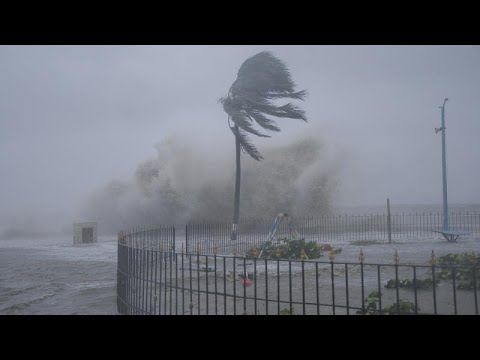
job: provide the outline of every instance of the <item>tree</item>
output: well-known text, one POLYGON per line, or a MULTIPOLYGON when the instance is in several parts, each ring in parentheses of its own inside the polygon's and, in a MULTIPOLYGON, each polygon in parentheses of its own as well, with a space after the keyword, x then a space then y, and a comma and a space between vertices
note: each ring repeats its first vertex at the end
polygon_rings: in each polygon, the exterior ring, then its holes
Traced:
POLYGON ((276 132, 281 131, 276 122, 268 117, 299 119, 307 122, 306 113, 291 102, 284 105, 277 105, 274 101, 281 99, 289 99, 304 100, 307 94, 305 90, 296 92, 294 83, 289 70, 282 61, 266 50, 248 58, 239 69, 236 80, 229 89, 228 96, 220 99, 224 109, 228 116, 228 124, 235 137, 236 151, 236 167, 234 213, 231 236, 231 240, 236 240, 239 217, 241 169, 240 158, 240 149, 259 162, 263 157, 247 136, 251 134, 261 137, 271 137, 256 130, 252 125, 256 123, 263 129, 276 132))

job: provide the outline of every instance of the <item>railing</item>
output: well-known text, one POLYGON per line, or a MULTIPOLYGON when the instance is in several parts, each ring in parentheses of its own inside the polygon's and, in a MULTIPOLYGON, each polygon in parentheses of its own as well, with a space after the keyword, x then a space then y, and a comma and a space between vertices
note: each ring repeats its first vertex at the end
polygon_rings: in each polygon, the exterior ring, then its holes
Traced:
MULTIPOLYGON (((443 215, 439 213, 391 214, 389 227, 388 214, 352 215, 335 215, 312 218, 292 218, 293 226, 303 238, 309 241, 324 242, 337 242, 374 241, 387 242, 390 234, 391 241, 407 241, 413 238, 425 238, 438 236, 431 230, 440 230, 443 225, 443 215)), ((191 223, 186 225, 186 252, 196 252, 199 247, 201 252, 211 254, 216 246, 222 253, 230 252, 235 245, 238 251, 243 251, 255 245, 258 246, 265 241, 272 225, 273 219, 257 219, 253 220, 244 220, 239 223, 236 243, 230 242, 231 223, 221 223, 201 224, 191 223)), ((474 234, 480 234, 480 214, 474 213, 449 213, 449 223, 451 229, 461 229, 474 234)), ((286 223, 282 222, 277 232, 277 237, 289 236, 289 229, 286 223)))
POLYGON ((329 260, 282 260, 249 258, 237 255, 235 249, 233 255, 219 254, 188 253, 174 250, 174 231, 149 232, 158 235, 158 243, 153 239, 143 242, 131 240, 149 238, 141 231, 135 234, 131 231, 129 241, 125 232, 119 233, 118 256, 117 307, 120 314, 165 315, 256 315, 297 314, 302 315, 399 314, 478 314, 478 281, 480 274, 480 265, 477 258, 472 258, 472 266, 452 266, 437 264, 433 253, 430 265, 399 264, 398 255, 391 264, 370 263, 364 262, 362 253, 357 262, 335 262, 334 256, 329 260))
MULTIPOLYGON (((148 276, 148 272, 154 271, 141 259, 132 255, 138 253, 138 251, 149 252, 164 250, 175 253, 175 229, 172 225, 152 228, 139 228, 118 232, 118 239, 117 290, 117 309, 119 313, 125 314, 127 309, 125 306, 125 299, 130 299, 134 291, 132 277, 141 278, 148 276), (128 287, 126 287, 126 281, 128 281, 128 287)), ((135 295, 140 297, 140 294, 135 295)))

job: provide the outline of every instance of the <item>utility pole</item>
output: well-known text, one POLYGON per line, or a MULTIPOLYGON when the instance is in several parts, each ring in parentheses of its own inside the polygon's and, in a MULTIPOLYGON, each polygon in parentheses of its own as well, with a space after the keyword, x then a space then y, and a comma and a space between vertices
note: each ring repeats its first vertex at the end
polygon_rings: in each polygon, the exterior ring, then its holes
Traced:
POLYGON ((445 98, 443 105, 439 107, 441 110, 441 128, 436 128, 435 133, 442 132, 442 164, 443 186, 443 231, 449 231, 448 213, 447 190, 447 184, 446 161, 446 157, 445 140, 446 136, 445 134, 446 130, 445 123, 445 105, 449 98, 445 98))

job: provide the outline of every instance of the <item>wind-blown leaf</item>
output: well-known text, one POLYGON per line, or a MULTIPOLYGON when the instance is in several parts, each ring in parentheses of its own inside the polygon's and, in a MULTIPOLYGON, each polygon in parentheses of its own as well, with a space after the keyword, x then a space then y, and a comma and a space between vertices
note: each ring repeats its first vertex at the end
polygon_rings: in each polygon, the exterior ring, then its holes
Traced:
POLYGON ((271 136, 263 134, 254 129, 251 124, 251 119, 245 114, 241 112, 236 112, 232 114, 231 119, 238 127, 247 132, 255 135, 261 137, 271 137, 271 136))
POLYGON ((280 128, 277 125, 275 121, 268 118, 258 111, 253 109, 245 109, 245 111, 249 117, 255 121, 263 128, 267 130, 275 131, 276 132, 280 132, 280 128))
POLYGON ((280 130, 275 121, 269 119, 266 115, 281 118, 297 119, 307 121, 305 111, 290 102, 284 105, 276 105, 272 100, 283 99, 289 99, 304 100, 307 95, 306 90, 295 91, 296 84, 292 80, 290 72, 284 63, 270 52, 265 51, 248 58, 239 69, 236 79, 230 88, 227 97, 220 99, 225 112, 229 115, 229 119, 238 127, 238 131, 232 128, 233 133, 238 136, 243 150, 256 160, 262 159, 261 155, 248 138, 248 133, 262 137, 270 137, 259 132, 252 126, 254 122, 264 129, 279 132, 280 130))
POLYGON ((246 60, 239 69, 236 80, 230 90, 233 97, 250 93, 251 95, 258 94, 266 95, 270 97, 288 97, 292 96, 297 98, 305 95, 305 92, 295 93, 295 84, 292 80, 289 70, 283 62, 277 58, 270 52, 265 51, 253 56, 246 60))
POLYGON ((262 160, 263 158, 262 156, 256 148, 249 140, 245 133, 240 129, 235 127, 231 127, 231 129, 235 136, 237 136, 240 142, 240 145, 242 149, 243 150, 247 153, 254 159, 258 161, 262 160))

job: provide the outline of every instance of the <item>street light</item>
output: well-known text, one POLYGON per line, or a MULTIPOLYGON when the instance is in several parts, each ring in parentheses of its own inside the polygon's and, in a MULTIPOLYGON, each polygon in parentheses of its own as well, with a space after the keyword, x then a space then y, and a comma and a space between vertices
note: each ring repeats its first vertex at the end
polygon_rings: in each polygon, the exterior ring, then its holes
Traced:
POLYGON ((439 107, 441 110, 441 128, 435 128, 435 133, 442 132, 442 164, 443 186, 443 231, 449 231, 448 213, 447 190, 447 184, 446 163, 445 136, 446 129, 445 124, 445 105, 449 98, 445 98, 443 105, 439 107))

